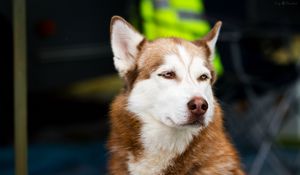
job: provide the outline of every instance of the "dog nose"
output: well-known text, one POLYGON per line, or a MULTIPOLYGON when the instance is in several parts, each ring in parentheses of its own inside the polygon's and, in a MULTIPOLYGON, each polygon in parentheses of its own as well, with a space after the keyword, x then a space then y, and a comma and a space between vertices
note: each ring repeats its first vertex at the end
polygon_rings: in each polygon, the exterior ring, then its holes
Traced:
POLYGON ((208 108, 208 104, 206 100, 200 97, 195 97, 187 103, 188 108, 191 113, 192 114, 196 116, 201 116, 205 114, 208 108))

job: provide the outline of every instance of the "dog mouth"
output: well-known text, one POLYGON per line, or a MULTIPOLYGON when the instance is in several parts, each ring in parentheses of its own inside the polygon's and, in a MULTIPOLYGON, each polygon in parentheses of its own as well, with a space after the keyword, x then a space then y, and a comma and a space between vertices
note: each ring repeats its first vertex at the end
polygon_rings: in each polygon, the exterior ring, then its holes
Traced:
POLYGON ((199 127, 197 126, 201 127, 199 126, 204 126, 204 120, 202 119, 198 119, 200 120, 197 120, 187 123, 186 126, 192 126, 199 127))
POLYGON ((205 120, 197 120, 193 121, 187 121, 186 123, 178 125, 180 126, 178 127, 183 127, 184 128, 188 127, 197 128, 204 127, 205 126, 204 121, 205 120))
POLYGON ((195 120, 189 120, 184 123, 180 124, 175 123, 170 117, 165 118, 167 119, 168 123, 169 123, 174 126, 183 127, 200 127, 204 126, 204 117, 199 118, 195 120))

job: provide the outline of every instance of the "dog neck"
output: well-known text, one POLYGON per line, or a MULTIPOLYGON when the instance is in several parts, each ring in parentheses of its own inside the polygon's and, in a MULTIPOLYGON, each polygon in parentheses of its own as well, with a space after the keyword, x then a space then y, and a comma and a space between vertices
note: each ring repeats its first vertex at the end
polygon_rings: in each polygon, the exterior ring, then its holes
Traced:
POLYGON ((184 152, 192 140, 195 134, 199 133, 199 129, 183 128, 179 129, 171 128, 153 119, 148 118, 149 120, 143 122, 140 133, 140 138, 143 149, 142 155, 140 155, 138 159, 131 154, 128 155, 128 169, 131 174, 145 174, 143 175, 152 174, 159 174, 168 167, 172 164, 172 162, 176 157, 184 152))
POLYGON ((138 157, 138 158, 133 155, 129 153, 128 158, 128 169, 131 174, 159 174, 170 166, 175 158, 184 153, 196 134, 197 136, 201 129, 196 127, 191 127, 173 128, 165 125, 158 121, 152 117, 143 115, 143 117, 136 116, 134 117, 142 118, 140 132, 140 141, 142 145, 143 151, 138 157))

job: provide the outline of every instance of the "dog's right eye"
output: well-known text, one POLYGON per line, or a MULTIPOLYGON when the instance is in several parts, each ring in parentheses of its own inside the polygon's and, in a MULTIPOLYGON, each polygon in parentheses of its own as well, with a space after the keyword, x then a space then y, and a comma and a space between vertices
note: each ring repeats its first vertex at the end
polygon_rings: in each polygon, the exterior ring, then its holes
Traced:
POLYGON ((166 79, 175 79, 176 77, 176 75, 174 71, 165 71, 157 75, 160 76, 166 79))

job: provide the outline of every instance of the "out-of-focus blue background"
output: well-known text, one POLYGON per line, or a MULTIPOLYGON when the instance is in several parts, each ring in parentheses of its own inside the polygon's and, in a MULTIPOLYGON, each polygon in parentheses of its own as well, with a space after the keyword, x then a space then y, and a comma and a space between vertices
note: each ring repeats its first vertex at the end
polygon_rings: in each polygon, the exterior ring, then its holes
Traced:
MULTIPOLYGON (((112 56, 109 40, 109 28, 110 18, 114 15, 122 16, 130 21, 142 32, 144 22, 139 9, 141 0, 114 0, 106 1, 98 0, 72 1, 62 0, 58 1, 48 0, 27 0, 27 28, 28 102, 28 134, 29 144, 28 155, 29 175, 87 175, 106 174, 106 163, 108 154, 104 145, 108 134, 108 116, 109 104, 122 85, 113 67, 112 56)), ((248 174, 300 174, 300 90, 299 75, 300 45, 300 2, 296 0, 268 0, 264 1, 252 0, 241 1, 237 0, 226 1, 204 0, 205 14, 200 17, 212 25, 218 20, 223 20, 223 25, 217 47, 222 63, 224 72, 219 77, 214 89, 224 111, 226 128, 240 153, 243 165, 248 174)), ((13 59, 12 2, 8 0, 0 0, 0 175, 14 175, 13 122, 13 59)))

